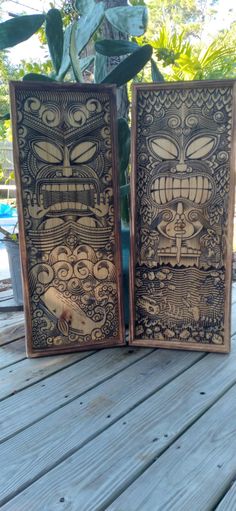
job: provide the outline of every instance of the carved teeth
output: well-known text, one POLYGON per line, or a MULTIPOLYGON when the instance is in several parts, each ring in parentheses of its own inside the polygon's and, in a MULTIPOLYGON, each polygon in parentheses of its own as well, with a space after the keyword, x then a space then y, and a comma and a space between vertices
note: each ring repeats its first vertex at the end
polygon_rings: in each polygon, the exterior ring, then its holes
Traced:
POLYGON ((198 176, 192 176, 188 178, 182 178, 161 176, 156 179, 155 180, 152 185, 151 192, 153 200, 158 204, 165 204, 174 199, 187 199, 198 204, 203 204, 207 202, 210 198, 212 193, 212 185, 209 179, 200 175, 198 176))
POLYGON ((94 186, 90 184, 64 183, 66 184, 59 183, 57 184, 43 184, 41 188, 42 190, 51 191, 63 192, 68 191, 81 191, 94 190, 94 186))
POLYGON ((64 182, 50 183, 45 183, 41 185, 41 190, 43 193, 44 206, 47 210, 49 207, 52 212, 58 212, 70 209, 71 210, 88 210, 87 204, 92 203, 93 205, 93 201, 95 190, 94 185, 89 183, 79 183, 68 180, 64 180, 64 182))

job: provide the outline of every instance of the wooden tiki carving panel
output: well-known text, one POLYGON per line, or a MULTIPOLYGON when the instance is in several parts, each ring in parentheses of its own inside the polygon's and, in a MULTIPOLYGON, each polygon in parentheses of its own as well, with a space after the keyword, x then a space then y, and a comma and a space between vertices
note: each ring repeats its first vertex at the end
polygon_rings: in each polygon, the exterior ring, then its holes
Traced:
POLYGON ((198 82, 155 85, 138 85, 134 87, 133 122, 135 129, 133 144, 132 199, 133 203, 131 273, 131 344, 226 352, 230 350, 229 338, 233 209, 234 197, 234 160, 232 142, 234 85, 232 81, 198 82))
POLYGON ((116 144, 116 106, 115 89, 111 86, 26 83, 12 82, 11 95, 14 134, 14 146, 20 220, 20 242, 23 267, 28 353, 33 356, 105 346, 120 345, 124 343, 121 297, 121 261, 118 222, 119 217, 116 144))

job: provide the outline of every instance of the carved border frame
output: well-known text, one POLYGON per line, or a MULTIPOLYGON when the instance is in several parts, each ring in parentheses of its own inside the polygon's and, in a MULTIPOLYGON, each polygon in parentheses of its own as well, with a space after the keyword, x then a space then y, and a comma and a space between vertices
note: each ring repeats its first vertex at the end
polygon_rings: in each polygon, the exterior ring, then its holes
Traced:
POLYGON ((123 346, 126 344, 125 339, 125 333, 123 307, 121 240, 120 229, 120 212, 118 170, 117 131, 116 86, 112 85, 82 84, 75 84, 48 82, 18 82, 10 81, 11 114, 12 118, 13 138, 14 164, 15 168, 17 191, 17 199, 19 226, 19 239, 23 287, 24 305, 24 309, 26 325, 26 344, 27 356, 32 357, 66 353, 111 347, 123 346), (110 107, 111 115, 110 119, 112 152, 112 179, 114 195, 114 224, 115 246, 114 260, 116 269, 116 275, 118 302, 118 310, 119 314, 118 321, 118 337, 114 339, 113 345, 108 338, 98 343, 83 345, 76 345, 60 346, 47 349, 34 349, 32 342, 32 325, 30 305, 30 299, 28 275, 28 265, 29 265, 25 235, 25 229, 23 213, 22 190, 21 186, 19 148, 17 132, 17 92, 24 90, 40 90, 41 88, 48 91, 59 92, 67 91, 89 92, 93 93, 100 92, 106 92, 110 98, 110 107))
POLYGON ((210 80, 206 81, 172 82, 171 83, 133 84, 132 115, 132 125, 133 131, 131 151, 132 156, 131 175, 131 244, 130 267, 130 317, 129 344, 134 346, 157 347, 171 349, 180 349, 201 351, 226 353, 230 352, 231 292, 232 258, 233 222, 235 195, 236 146, 236 81, 232 80, 210 80), (228 214, 229 224, 228 226, 226 248, 225 296, 224 307, 224 342, 222 345, 193 343, 174 341, 159 341, 152 339, 138 339, 135 334, 136 299, 135 292, 136 246, 137 227, 136 223, 137 213, 137 137, 138 121, 137 117, 139 97, 139 92, 144 91, 152 91, 182 89, 194 89, 214 87, 221 87, 223 86, 231 87, 233 96, 232 113, 232 128, 230 164, 230 184, 228 214))

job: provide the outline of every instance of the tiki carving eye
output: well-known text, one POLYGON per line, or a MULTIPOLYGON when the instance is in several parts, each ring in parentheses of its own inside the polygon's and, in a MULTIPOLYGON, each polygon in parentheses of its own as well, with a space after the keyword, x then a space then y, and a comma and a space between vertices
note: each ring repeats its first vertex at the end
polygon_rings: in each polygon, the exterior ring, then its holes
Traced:
POLYGON ((174 142, 168 138, 166 137, 156 137, 152 139, 151 139, 149 144, 151 149, 155 156, 157 156, 163 160, 174 160, 178 159, 178 152, 179 154, 178 148, 174 142))
POLYGON ((33 151, 37 157, 38 158, 43 161, 47 163, 51 163, 56 164, 61 163, 63 160, 63 154, 61 148, 55 144, 46 141, 40 140, 42 141, 37 141, 32 144, 33 151))
POLYGON ((191 141, 190 142, 186 150, 186 157, 189 159, 200 159, 204 157, 209 156, 215 148, 217 141, 217 137, 215 137, 211 135, 212 136, 204 136, 198 137, 191 141))
POLYGON ((98 148, 98 143, 97 143, 93 141, 85 141, 76 145, 72 150, 70 154, 70 161, 75 164, 77 164, 84 163, 89 161, 94 157, 97 152, 98 148))

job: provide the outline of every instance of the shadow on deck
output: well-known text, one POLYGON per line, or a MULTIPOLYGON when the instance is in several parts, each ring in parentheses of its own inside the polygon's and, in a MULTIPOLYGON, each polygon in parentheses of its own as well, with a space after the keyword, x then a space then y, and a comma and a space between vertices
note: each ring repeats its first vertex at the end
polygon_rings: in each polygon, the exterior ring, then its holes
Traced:
POLYGON ((52 511, 56 510, 85 511, 105 510, 114 511, 202 511, 207 510, 228 511, 236 509, 236 486, 234 482, 236 474, 236 350, 236 287, 234 287, 232 311, 232 351, 230 355, 200 353, 196 352, 124 348, 55 356, 31 360, 25 359, 24 344, 24 326, 22 313, 1 314, 0 355, 0 397, 1 401, 0 454, 0 506, 5 511, 52 511))

